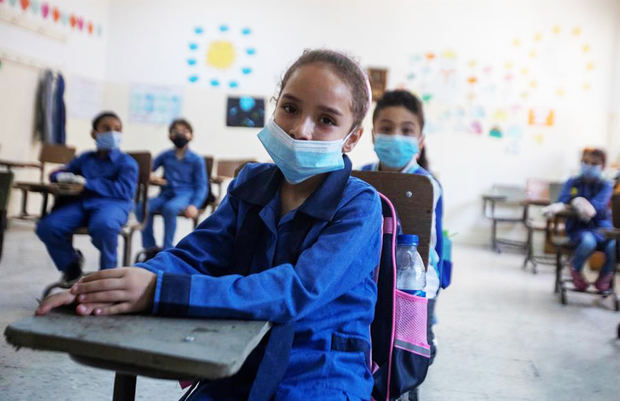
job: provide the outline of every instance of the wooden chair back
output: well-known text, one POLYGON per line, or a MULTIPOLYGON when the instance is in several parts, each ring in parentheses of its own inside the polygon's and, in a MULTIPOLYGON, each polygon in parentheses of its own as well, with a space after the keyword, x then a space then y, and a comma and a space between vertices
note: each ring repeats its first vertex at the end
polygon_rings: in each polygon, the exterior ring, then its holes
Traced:
POLYGON ((418 235, 420 241, 418 249, 426 267, 428 266, 429 258, 429 251, 432 225, 433 203, 433 186, 428 177, 422 175, 372 171, 353 171, 352 175, 365 181, 391 200, 395 208, 401 223, 403 233, 418 235))

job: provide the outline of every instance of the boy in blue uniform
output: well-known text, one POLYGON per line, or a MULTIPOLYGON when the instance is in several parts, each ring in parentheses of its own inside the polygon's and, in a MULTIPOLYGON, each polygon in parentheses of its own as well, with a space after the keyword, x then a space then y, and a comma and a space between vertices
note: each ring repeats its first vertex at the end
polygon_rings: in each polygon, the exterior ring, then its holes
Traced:
MULTIPOLYGON (((424 115, 421 101, 414 95, 407 91, 402 90, 386 91, 377 102, 373 115, 373 137, 374 149, 380 161, 365 165, 361 170, 372 171, 388 171, 423 175, 429 178, 433 187, 433 209, 429 256, 429 263, 432 267, 427 270, 425 292, 428 299, 428 339, 431 346, 431 364, 436 353, 436 344, 432 327, 434 316, 435 303, 441 284, 440 280, 443 261, 443 232, 442 228, 443 206, 443 194, 442 187, 432 174, 423 167, 427 163, 424 151, 424 137, 422 131, 424 124, 424 115)), ((417 400, 417 391, 413 391, 404 396, 400 399, 417 400)))
MULTIPOLYGON (((204 159, 189 149, 189 143, 193 138, 193 129, 189 122, 184 119, 176 119, 169 125, 169 139, 174 143, 174 149, 166 151, 157 156, 153 163, 153 172, 162 166, 164 170, 163 186, 158 197, 149 199, 147 221, 142 232, 142 238, 143 248, 147 249, 157 247, 153 233, 153 212, 161 212, 164 220, 164 234, 163 249, 172 248, 176 225, 177 215, 182 211, 187 218, 193 218, 197 216, 199 208, 206 198, 208 185, 204 159)), ((140 221, 145 216, 137 216, 140 221)))
POLYGON ((138 172, 137 162, 130 156, 119 150, 122 133, 122 124, 120 118, 112 112, 103 112, 93 119, 91 135, 96 143, 96 150, 86 152, 75 158, 65 166, 50 175, 50 182, 69 182, 83 184, 83 190, 79 196, 64 203, 38 222, 35 232, 44 243, 57 268, 63 273, 63 280, 70 282, 78 278, 81 274, 82 256, 72 245, 72 234, 78 227, 87 226, 92 242, 100 252, 100 269, 107 269, 117 266, 117 253, 118 235, 122 227, 127 221, 129 212, 133 209, 133 198, 137 186, 138 172))
POLYGON ((576 290, 585 291, 589 285, 582 273, 585 262, 595 250, 605 251, 606 260, 594 285, 597 290, 606 291, 610 289, 616 260, 615 249, 615 240, 605 239, 598 229, 612 227, 609 204, 613 191, 613 185, 611 181, 603 179, 601 175, 606 159, 606 153, 599 149, 585 149, 582 154, 581 167, 581 174, 568 180, 564 185, 557 201, 572 206, 577 210, 579 217, 568 219, 566 223, 566 232, 576 247, 570 265, 571 276, 576 290))
POLYGON ((350 176, 351 162, 344 153, 351 151, 362 135, 361 123, 370 103, 370 88, 366 75, 356 63, 342 54, 326 50, 305 51, 284 76, 273 118, 258 135, 275 164, 248 164, 229 186, 228 193, 216 211, 173 248, 162 252, 138 268, 116 269, 87 276, 68 292, 53 295, 43 301, 36 314, 44 314, 54 307, 78 300, 78 314, 110 314, 149 310, 155 314, 215 318, 266 319, 274 323, 269 339, 252 353, 238 374, 228 379, 200 383, 188 399, 193 400, 254 400, 256 394, 275 401, 316 400, 369 400, 373 382, 368 362, 370 326, 376 300, 376 285, 372 275, 379 261, 382 222, 380 201, 376 191, 366 183, 350 176))

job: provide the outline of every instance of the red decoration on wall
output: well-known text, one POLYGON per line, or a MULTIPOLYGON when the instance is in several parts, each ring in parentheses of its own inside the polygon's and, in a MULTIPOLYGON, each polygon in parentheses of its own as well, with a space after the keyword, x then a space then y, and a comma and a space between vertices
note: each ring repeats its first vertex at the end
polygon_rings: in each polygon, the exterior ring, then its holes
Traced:
POLYGON ((42 3, 41 6, 41 13, 43 18, 45 19, 48 17, 50 9, 49 8, 49 4, 47 3, 42 3))
POLYGON ((25 10, 29 7, 30 3, 30 1, 28 0, 21 0, 20 3, 23 10, 25 10))
POLYGON ((60 19, 60 12, 58 8, 56 7, 54 7, 52 11, 53 20, 56 22, 60 19))
POLYGON ((70 26, 73 28, 75 28, 77 22, 76 18, 73 14, 71 15, 70 16, 70 26))
POLYGON ((89 35, 90 34, 94 33, 93 32, 93 23, 91 22, 89 22, 87 27, 89 35))

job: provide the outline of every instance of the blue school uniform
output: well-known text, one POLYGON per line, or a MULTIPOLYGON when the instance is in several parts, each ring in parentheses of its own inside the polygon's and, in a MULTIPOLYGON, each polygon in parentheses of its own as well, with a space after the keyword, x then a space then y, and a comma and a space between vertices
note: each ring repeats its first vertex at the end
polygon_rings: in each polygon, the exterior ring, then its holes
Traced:
POLYGON ((78 227, 87 226, 92 242, 100 252, 100 269, 117 267, 117 255, 118 235, 122 227, 127 221, 128 215, 133 207, 133 201, 138 179, 138 164, 131 156, 116 149, 102 155, 95 151, 86 152, 75 158, 62 169, 51 174, 50 179, 54 183, 59 172, 70 172, 84 177, 86 182, 83 192, 77 198, 68 200, 38 222, 36 232, 45 245, 57 268, 62 271, 77 260, 78 256, 72 245, 71 236, 78 227))
MULTIPOLYGON (((442 227, 443 211, 443 194, 442 187, 432 174, 417 164, 417 160, 413 159, 401 170, 401 173, 416 174, 423 175, 429 178, 433 187, 433 203, 434 201, 432 220, 431 235, 429 247, 429 263, 433 268, 432 274, 436 274, 436 280, 428 280, 428 276, 429 272, 427 272, 427 283, 425 290, 427 297, 431 299, 435 298, 441 285, 445 286, 449 283, 441 283, 443 260, 443 231, 442 227)), ((378 171, 379 167, 379 162, 363 165, 361 171, 378 171)), ((407 233, 411 235, 416 233, 407 233)))
POLYGON ((577 218, 568 219, 566 223, 566 233, 574 243, 578 243, 581 237, 584 232, 591 232, 599 243, 604 240, 604 236, 599 231, 600 228, 613 228, 609 204, 613 191, 613 186, 612 182, 601 178, 594 180, 586 180, 579 176, 569 179, 563 186, 557 201, 567 204, 570 204, 573 199, 577 197, 582 197, 588 200, 592 205, 596 211, 596 215, 590 220, 586 222, 577 218))
MULTIPOLYGON (((153 233, 153 212, 160 212, 164 220, 164 237, 163 248, 172 248, 176 225, 176 219, 179 213, 190 205, 200 208, 208 194, 208 180, 206 172, 204 159, 188 149, 181 159, 177 158, 175 150, 171 149, 162 153, 156 157, 153 163, 153 171, 163 166, 164 170, 164 177, 167 182, 158 196, 149 200, 148 209, 149 215, 142 233, 143 248, 155 247, 156 243, 153 233)), ((143 216, 138 216, 138 220, 142 220, 143 216)))
POLYGON ((216 211, 176 246, 139 265, 157 274, 153 313, 162 315, 267 320, 275 324, 267 343, 262 343, 250 356, 239 373, 231 378, 201 383, 190 399, 195 400, 246 400, 254 382, 254 390, 275 387, 275 400, 340 399, 369 400, 373 383, 367 360, 370 345, 369 330, 373 319, 376 291, 373 272, 379 261, 382 223, 380 202, 376 191, 365 182, 350 176, 352 162, 344 155, 345 169, 328 173, 322 183, 301 206, 281 217, 280 187, 284 176, 274 164, 248 164, 229 186, 228 193, 216 211))

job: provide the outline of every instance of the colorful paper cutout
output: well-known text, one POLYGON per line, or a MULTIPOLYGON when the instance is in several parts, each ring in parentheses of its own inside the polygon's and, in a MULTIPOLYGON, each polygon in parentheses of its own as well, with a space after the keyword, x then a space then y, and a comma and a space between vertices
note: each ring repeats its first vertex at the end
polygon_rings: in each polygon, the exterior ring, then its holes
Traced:
POLYGON ((495 138, 502 138, 502 133, 499 127, 495 126, 491 128, 489 132, 489 136, 495 138))
POLYGON ((555 113, 553 109, 539 108, 534 108, 529 110, 528 117, 528 124, 535 126, 546 126, 550 127, 554 125, 555 113))

